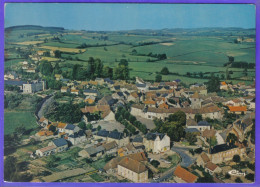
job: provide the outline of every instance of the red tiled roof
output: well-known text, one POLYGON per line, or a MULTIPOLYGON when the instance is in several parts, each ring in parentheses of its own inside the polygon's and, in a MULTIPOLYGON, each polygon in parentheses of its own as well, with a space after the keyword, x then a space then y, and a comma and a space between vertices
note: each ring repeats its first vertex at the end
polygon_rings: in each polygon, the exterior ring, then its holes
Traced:
POLYGON ((244 111, 245 113, 247 111, 247 107, 245 106, 228 106, 230 111, 233 112, 240 112, 244 111))
POLYGON ((186 182, 189 183, 195 183, 198 177, 188 171, 180 166, 177 166, 176 170, 174 171, 174 175, 180 178, 186 182))
POLYGON ((207 162, 205 166, 207 168, 212 171, 214 171, 218 166, 215 164, 211 162, 207 162))

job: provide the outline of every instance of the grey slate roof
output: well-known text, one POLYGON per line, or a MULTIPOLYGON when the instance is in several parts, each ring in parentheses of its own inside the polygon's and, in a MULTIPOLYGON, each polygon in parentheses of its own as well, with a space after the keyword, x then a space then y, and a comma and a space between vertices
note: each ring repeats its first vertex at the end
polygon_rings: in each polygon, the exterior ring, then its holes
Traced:
POLYGON ((85 89, 84 92, 87 93, 98 93, 98 91, 97 90, 85 89))
POLYGON ((139 135, 138 135, 131 141, 133 142, 137 142, 142 143, 143 141, 143 137, 139 135))
POLYGON ((119 140, 123 138, 124 136, 124 134, 116 131, 113 131, 109 133, 108 136, 109 138, 118 139, 119 140))
POLYGON ((155 140, 158 135, 161 141, 165 135, 166 134, 158 133, 147 133, 145 136, 147 140, 155 140))
POLYGON ((187 133, 201 132, 196 128, 186 128, 185 131, 187 133))
POLYGON ((217 145, 210 149, 210 154, 214 154, 225 151, 238 147, 233 144, 228 144, 230 145, 226 144, 219 144, 221 145, 217 145))
POLYGON ((26 82, 24 81, 18 81, 10 80, 6 80, 5 79, 4 84, 16 86, 23 86, 21 85, 26 84, 26 82))
POLYGON ((68 144, 66 140, 63 138, 58 138, 60 139, 56 139, 52 140, 54 144, 58 147, 60 147, 68 144))
POLYGON ((93 146, 89 147, 85 149, 86 151, 86 153, 87 151, 90 156, 92 155, 95 155, 96 154, 104 151, 105 150, 103 146, 100 146, 96 147, 93 146))
POLYGON ((70 130, 74 130, 76 126, 72 124, 69 124, 64 128, 70 130))
POLYGON ((68 137, 74 138, 78 138, 79 137, 85 136, 84 132, 85 131, 81 130, 77 132, 76 132, 73 134, 68 137))
POLYGON ((103 129, 103 130, 98 131, 96 135, 98 136, 107 137, 109 133, 109 131, 107 131, 103 129))
POLYGON ((146 84, 136 84, 137 87, 144 88, 146 87, 146 84))
POLYGON ((198 126, 212 126, 206 121, 200 121, 198 124, 198 126))

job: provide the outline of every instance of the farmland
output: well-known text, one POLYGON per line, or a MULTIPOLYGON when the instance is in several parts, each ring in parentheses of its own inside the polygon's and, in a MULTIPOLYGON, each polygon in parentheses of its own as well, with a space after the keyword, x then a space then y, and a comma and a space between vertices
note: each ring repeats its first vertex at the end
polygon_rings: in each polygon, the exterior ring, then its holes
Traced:
MULTIPOLYGON (((202 83, 207 81, 205 77, 209 77, 211 72, 221 77, 225 76, 226 70, 224 64, 228 62, 228 56, 234 56, 235 62, 240 62, 255 63, 255 42, 247 42, 237 43, 233 42, 239 37, 250 38, 254 39, 255 31, 251 29, 228 28, 194 29, 180 29, 146 30, 119 31, 109 32, 99 31, 101 32, 85 31, 72 31, 59 28, 48 28, 33 26, 32 28, 28 27, 22 27, 18 29, 9 29, 6 33, 6 55, 9 59, 5 63, 5 68, 23 61, 17 58, 18 54, 12 48, 17 47, 22 49, 21 46, 28 47, 28 45, 34 45, 36 50, 57 50, 61 51, 61 58, 44 57, 40 60, 55 61, 59 61, 61 67, 66 70, 70 71, 71 65, 79 64, 86 68, 88 59, 93 56, 94 60, 98 58, 103 62, 105 66, 116 67, 120 59, 126 59, 129 64, 131 78, 138 76, 147 80, 154 80, 156 75, 163 67, 167 67, 172 74, 162 76, 162 80, 173 80, 178 78, 188 84, 196 82, 202 83), (167 54, 167 59, 159 59, 154 57, 153 54, 167 54), (204 78, 197 76, 188 77, 186 73, 203 73, 204 78)), ((248 84, 253 81, 255 69, 249 69, 247 77, 243 77, 244 68, 228 68, 233 72, 232 77, 235 82, 242 80, 248 84)))

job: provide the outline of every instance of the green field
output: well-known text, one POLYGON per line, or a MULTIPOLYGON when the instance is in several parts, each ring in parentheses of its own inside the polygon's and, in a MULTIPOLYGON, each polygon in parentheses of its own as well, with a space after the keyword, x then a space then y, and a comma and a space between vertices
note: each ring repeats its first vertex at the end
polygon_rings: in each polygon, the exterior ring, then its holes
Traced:
POLYGON ((13 112, 5 111, 4 114, 4 134, 9 134, 14 132, 16 127, 21 126, 19 125, 24 125, 26 129, 36 128, 38 126, 36 122, 36 119, 32 112, 13 112))

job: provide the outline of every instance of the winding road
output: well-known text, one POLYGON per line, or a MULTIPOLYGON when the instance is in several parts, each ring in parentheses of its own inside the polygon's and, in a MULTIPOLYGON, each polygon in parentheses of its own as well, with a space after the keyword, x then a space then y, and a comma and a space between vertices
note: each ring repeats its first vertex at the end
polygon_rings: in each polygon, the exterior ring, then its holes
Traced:
POLYGON ((195 159, 191 157, 186 153, 184 153, 190 149, 188 148, 182 147, 178 147, 174 146, 170 149, 172 150, 179 154, 182 159, 181 163, 180 164, 181 166, 186 167, 190 166, 192 164, 196 161, 195 159))

